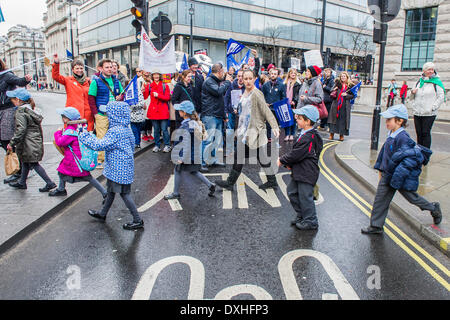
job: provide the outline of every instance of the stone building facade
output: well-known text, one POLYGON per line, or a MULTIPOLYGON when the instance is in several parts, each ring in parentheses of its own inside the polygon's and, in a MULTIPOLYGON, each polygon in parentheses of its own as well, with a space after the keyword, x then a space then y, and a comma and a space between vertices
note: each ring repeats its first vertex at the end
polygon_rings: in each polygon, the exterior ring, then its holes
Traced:
MULTIPOLYGON (((383 80, 384 93, 382 103, 382 110, 387 104, 387 94, 386 89, 391 79, 395 79, 400 88, 403 81, 407 81, 408 87, 412 88, 417 82, 422 73, 423 62, 431 61, 435 63, 437 71, 446 88, 447 94, 447 99, 438 118, 450 118, 450 4, 449 0, 402 0, 402 5, 399 14, 393 21, 389 22, 383 80)), ((375 102, 375 88, 364 88, 367 95, 375 102)), ((406 104, 410 109, 412 103, 411 96, 409 89, 406 104)), ((375 78, 377 77, 379 48, 377 48, 377 57, 375 67, 375 78)), ((400 103, 400 97, 395 101, 400 103)))
POLYGON ((36 59, 45 57, 44 39, 44 35, 41 29, 37 28, 30 28, 24 25, 16 25, 8 30, 7 36, 3 37, 2 44, 3 49, 0 54, 2 59, 4 59, 8 68, 16 67, 24 64, 28 64, 14 71, 17 76, 22 77, 26 74, 32 75, 37 82, 46 82, 47 78, 46 70, 43 58, 36 63, 29 63, 36 59))
MULTIPOLYGON (((43 31, 45 35, 45 46, 46 54, 53 61, 53 54, 57 53, 61 61, 60 70, 61 74, 66 75, 71 75, 71 61, 66 60, 66 50, 70 51, 74 57, 78 57, 79 51, 77 18, 78 12, 78 8, 82 3, 82 1, 48 0, 46 1, 47 11, 44 15, 43 19, 44 25, 43 31), (69 18, 71 12, 72 20, 71 22, 69 18)), ((51 77, 51 66, 46 69, 49 75, 48 80, 48 84, 52 83, 54 88, 58 88, 62 89, 51 77)))

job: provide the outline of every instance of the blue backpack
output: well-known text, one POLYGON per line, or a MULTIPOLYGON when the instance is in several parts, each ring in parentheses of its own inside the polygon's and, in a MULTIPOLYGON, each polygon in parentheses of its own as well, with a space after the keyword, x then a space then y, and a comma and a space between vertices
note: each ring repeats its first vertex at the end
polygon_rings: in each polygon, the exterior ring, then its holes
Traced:
MULTIPOLYGON (((78 140, 80 148, 81 154, 81 159, 79 159, 69 144, 69 148, 73 155, 76 163, 81 172, 84 171, 93 171, 97 167, 98 163, 98 152, 93 150, 89 148, 79 140, 78 140)), ((65 135, 73 136, 78 138, 78 132, 72 129, 68 129, 62 134, 65 135)))

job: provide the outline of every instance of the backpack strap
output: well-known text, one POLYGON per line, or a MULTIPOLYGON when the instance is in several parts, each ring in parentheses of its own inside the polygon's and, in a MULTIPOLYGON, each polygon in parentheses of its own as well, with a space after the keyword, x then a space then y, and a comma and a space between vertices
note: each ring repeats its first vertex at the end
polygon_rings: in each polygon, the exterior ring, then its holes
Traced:
POLYGON ((81 173, 83 172, 83 170, 80 163, 80 160, 75 153, 72 147, 70 145, 68 146, 74 158, 74 160, 77 165, 77 166, 81 173))
POLYGON ((71 129, 67 129, 67 131, 66 129, 62 135, 64 135, 78 137, 78 134, 76 130, 71 129))

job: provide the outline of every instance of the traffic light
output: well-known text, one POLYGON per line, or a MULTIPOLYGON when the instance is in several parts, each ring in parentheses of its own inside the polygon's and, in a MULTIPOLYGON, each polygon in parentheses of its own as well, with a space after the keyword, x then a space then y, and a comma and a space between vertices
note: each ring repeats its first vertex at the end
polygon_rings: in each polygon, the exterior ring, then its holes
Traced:
POLYGON ((132 22, 132 26, 136 29, 136 34, 140 34, 143 26, 148 33, 148 12, 147 1, 145 0, 130 0, 134 3, 134 7, 131 8, 131 12, 135 18, 132 22))

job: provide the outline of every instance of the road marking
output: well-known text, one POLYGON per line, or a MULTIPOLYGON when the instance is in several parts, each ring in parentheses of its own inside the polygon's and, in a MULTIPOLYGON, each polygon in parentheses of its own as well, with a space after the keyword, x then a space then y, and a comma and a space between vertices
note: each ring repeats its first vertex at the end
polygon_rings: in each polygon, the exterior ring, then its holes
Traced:
POLYGON ((132 300, 149 300, 150 297, 157 279, 162 270, 171 265, 177 263, 183 263, 189 266, 190 270, 190 283, 188 295, 188 300, 200 300, 204 298, 205 276, 205 270, 201 261, 195 258, 188 256, 175 256, 163 259, 150 266, 145 272, 141 278, 132 297, 132 300))
MULTIPOLYGON (((293 263, 298 259, 306 256, 315 258, 319 261, 333 282, 336 289, 343 300, 359 300, 358 296, 352 287, 332 259, 323 253, 317 251, 304 249, 292 251, 284 255, 280 260, 278 266, 280 277, 285 293, 287 300, 303 300, 302 296, 293 271, 293 263)), ((325 298, 329 298, 330 294, 325 294, 325 298)))
MULTIPOLYGON (((336 289, 343 300, 359 300, 358 296, 352 287, 332 259, 323 253, 317 251, 305 249, 301 249, 288 252, 281 258, 278 264, 278 269, 283 289, 286 297, 290 300, 296 299, 301 300, 303 299, 293 271, 293 264, 298 258, 307 257, 312 257, 317 259, 321 264, 333 282, 336 289)), ((150 266, 141 277, 131 299, 134 300, 149 300, 158 277, 164 269, 174 264, 181 263, 188 265, 190 270, 188 300, 200 300, 204 299, 205 280, 205 269, 203 263, 199 260, 193 257, 187 256, 173 256, 158 261, 150 266)), ((228 287, 218 292, 214 299, 218 300, 231 299, 236 296, 242 294, 251 294, 257 300, 273 300, 272 296, 264 289, 256 285, 246 284, 241 284, 228 287)), ((338 300, 338 295, 330 293, 322 293, 322 299, 327 300, 338 300)))
POLYGON ((240 285, 237 285, 226 288, 222 290, 215 296, 214 300, 230 300, 234 297, 241 294, 249 294, 253 296, 257 300, 273 300, 272 296, 264 289, 255 285, 244 284, 240 285))
POLYGON ((446 252, 448 249, 448 245, 450 242, 450 238, 445 238, 441 239, 440 245, 442 249, 443 248, 446 252))
MULTIPOLYGON (((338 143, 330 143, 325 146, 320 158, 320 162, 324 170, 320 172, 345 196, 361 210, 365 214, 370 218, 371 213, 364 207, 355 198, 359 199, 363 203, 372 211, 372 206, 359 196, 356 192, 334 175, 328 167, 324 164, 323 158, 325 151, 338 143), (342 185, 351 193, 356 197, 352 196, 340 186, 342 185), (336 181, 330 177, 331 174, 336 180, 336 181), (337 180, 341 185, 338 184, 337 180)), ((384 229, 386 233, 389 237, 415 260, 432 276, 442 285, 448 290, 450 290, 450 284, 446 281, 430 267, 418 256, 399 239, 385 226, 384 229)), ((450 271, 440 263, 426 251, 411 239, 390 221, 386 219, 387 224, 392 228, 409 243, 448 276, 450 275, 450 271)))

